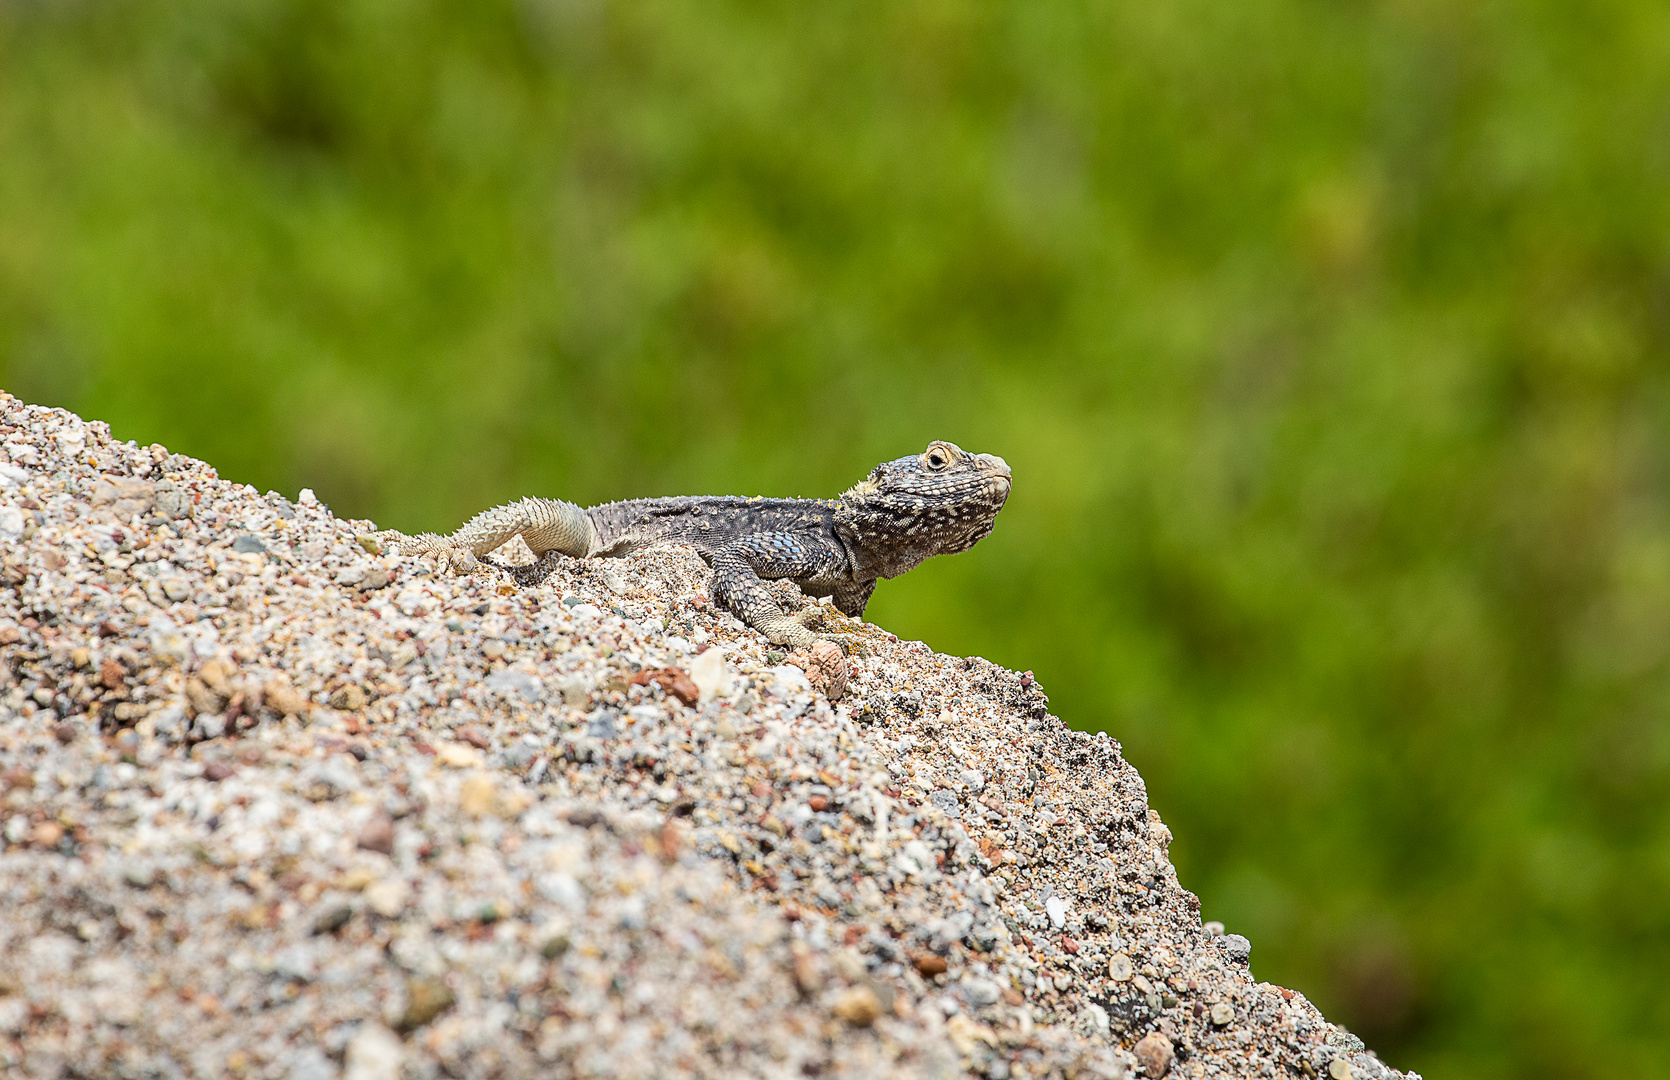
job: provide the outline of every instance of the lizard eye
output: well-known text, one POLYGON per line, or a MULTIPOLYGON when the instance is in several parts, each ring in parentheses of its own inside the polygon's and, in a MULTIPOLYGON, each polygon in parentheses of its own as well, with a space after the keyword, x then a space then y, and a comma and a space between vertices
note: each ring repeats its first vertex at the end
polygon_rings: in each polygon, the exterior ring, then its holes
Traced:
POLYGON ((944 450, 937 446, 932 448, 924 455, 925 461, 929 468, 936 470, 943 469, 949 462, 949 456, 944 450))

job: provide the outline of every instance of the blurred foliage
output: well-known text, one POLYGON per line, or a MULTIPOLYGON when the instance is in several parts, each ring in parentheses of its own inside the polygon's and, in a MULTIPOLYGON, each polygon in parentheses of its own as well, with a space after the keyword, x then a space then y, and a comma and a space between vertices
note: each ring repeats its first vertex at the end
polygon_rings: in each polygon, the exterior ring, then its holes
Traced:
POLYGON ((1300 988, 1396 1065, 1454 1077, 1670 1076, 1670 386, 1670 8, 1641 0, 1587 4, 1313 0, 791 4, 578 0, 12 0, 0 7, 0 385, 213 461, 225 476, 291 492, 310 485, 339 510, 407 529, 448 527, 493 501, 536 491, 589 501, 658 493, 834 494, 879 461, 944 437, 1009 459, 1017 488, 991 540, 880 588, 870 615, 899 633, 1037 671, 1064 718, 1120 737, 1178 838, 1173 854, 1206 913, 1251 936, 1258 975, 1300 988))

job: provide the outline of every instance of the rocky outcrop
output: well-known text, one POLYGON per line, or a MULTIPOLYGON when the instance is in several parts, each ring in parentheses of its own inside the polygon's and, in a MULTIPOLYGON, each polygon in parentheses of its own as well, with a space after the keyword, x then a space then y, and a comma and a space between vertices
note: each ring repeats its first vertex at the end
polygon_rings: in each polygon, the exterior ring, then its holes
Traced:
POLYGON ((445 577, 379 551, 372 522, 339 519, 306 491, 294 502, 222 479, 203 462, 112 440, 102 423, 0 400, 0 925, 0 1070, 12 1075, 344 1077, 451 1076, 1396 1076, 1295 993, 1253 980, 1245 939, 1209 933, 1166 856, 1170 837, 1116 741, 1067 728, 1032 679, 976 658, 949 657, 867 625, 856 639, 845 695, 835 702, 705 595, 706 569, 691 551, 671 547, 619 560, 568 563, 526 591, 497 576, 445 577))

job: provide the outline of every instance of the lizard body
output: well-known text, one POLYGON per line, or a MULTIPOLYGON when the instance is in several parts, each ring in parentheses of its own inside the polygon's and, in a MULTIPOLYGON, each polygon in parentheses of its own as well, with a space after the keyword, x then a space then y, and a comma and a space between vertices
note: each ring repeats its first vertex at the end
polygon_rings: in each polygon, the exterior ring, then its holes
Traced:
POLYGON ((990 533, 1011 488, 1010 467, 999 457, 968 452, 940 440, 920 454, 878 464, 868 477, 835 499, 755 498, 726 496, 636 499, 583 508, 561 500, 528 498, 483 512, 447 537, 430 534, 396 540, 400 553, 435 556, 440 562, 468 572, 480 557, 520 535, 537 557, 556 552, 576 558, 620 556, 653 543, 689 543, 713 569, 712 598, 776 644, 802 648, 818 636, 784 612, 762 582, 788 578, 810 597, 829 597, 844 615, 861 616, 879 579, 899 576, 933 555, 963 552, 990 533))

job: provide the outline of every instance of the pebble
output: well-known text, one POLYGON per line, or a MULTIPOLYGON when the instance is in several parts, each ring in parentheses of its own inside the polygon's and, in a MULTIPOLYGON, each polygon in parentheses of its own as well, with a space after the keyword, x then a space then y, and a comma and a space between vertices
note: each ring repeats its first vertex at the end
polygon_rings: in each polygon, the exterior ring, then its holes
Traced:
POLYGON ((834 1015, 855 1027, 866 1028, 874 1024, 882 1012, 881 1003, 877 994, 869 986, 861 985, 848 988, 839 995, 832 1008, 834 1015))
POLYGON ((409 1031, 429 1024, 442 1012, 452 1007, 456 1000, 453 992, 440 977, 416 977, 407 981, 406 988, 407 1004, 398 1026, 401 1031, 409 1031))
POLYGON ((394 1033, 379 1025, 369 1024, 359 1030, 347 1045, 342 1080, 400 1080, 404 1055, 401 1041, 394 1033))
POLYGON ((1251 947, 1250 940, 1240 934, 1226 934, 1216 940, 1221 942, 1224 951, 1231 960, 1240 963, 1245 963, 1249 960, 1251 947))
POLYGON ((689 1075, 688 1062, 723 1062, 729 1075, 1125 1077, 1158 1036, 1188 1047, 1202 1075, 1296 1075, 1352 1046, 1305 1001, 1260 984, 1204 926, 1165 854, 1169 835, 1115 741, 1066 729, 1022 676, 977 658, 946 657, 862 622, 840 625, 853 642, 840 693, 812 649, 794 663, 706 599, 709 570, 688 548, 655 548, 604 565, 558 558, 540 585, 521 587, 487 566, 459 576, 392 555, 372 522, 338 519, 309 491, 292 502, 221 479, 203 462, 114 440, 103 426, 0 396, 0 446, 9 462, 0 510, 0 608, 0 985, 28 985, 31 1009, 12 1015, 0 996, 0 1073, 21 1059, 105 1062, 134 1075, 405 1076, 689 1075), (1210 1006, 1234 1001, 1229 1025, 1210 1006))
POLYGON ((379 812, 372 815, 360 830, 357 839, 357 845, 362 849, 389 855, 393 853, 395 840, 394 821, 387 813, 379 812))
POLYGON ((1213 1025, 1219 1027, 1227 1026, 1235 1020, 1235 1013, 1233 1007, 1227 1003, 1219 1002, 1210 1007, 1210 1018, 1213 1025))
POLYGON ((368 906, 378 915, 391 919, 400 915, 404 910, 411 892, 410 887, 401 879, 392 879, 373 883, 365 889, 365 895, 368 906))
POLYGON ((1154 1078, 1164 1077, 1168 1073, 1175 1058, 1175 1049, 1171 1041, 1159 1032, 1151 1032, 1138 1041, 1133 1048, 1133 1053, 1147 1076, 1154 1078))

